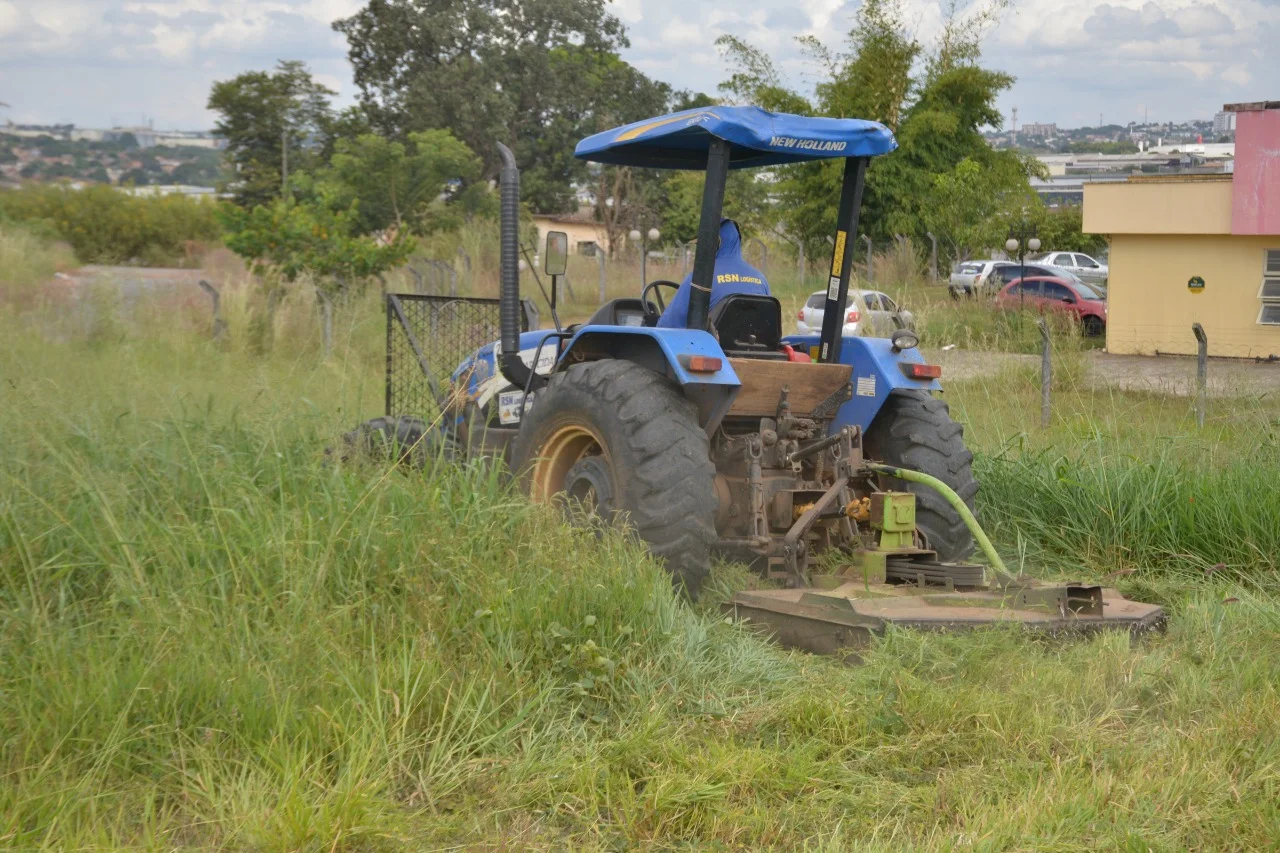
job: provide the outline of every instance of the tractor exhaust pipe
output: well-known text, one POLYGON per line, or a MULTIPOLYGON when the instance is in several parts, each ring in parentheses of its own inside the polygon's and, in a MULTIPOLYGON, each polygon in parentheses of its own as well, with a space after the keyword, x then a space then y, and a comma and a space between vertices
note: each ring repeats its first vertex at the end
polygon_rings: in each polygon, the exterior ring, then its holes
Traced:
POLYGON ((502 160, 500 175, 500 330, 501 355, 499 366, 502 375, 517 388, 525 389, 533 371, 520 357, 519 230, 519 204, 520 200, 519 171, 513 154, 507 146, 499 142, 497 146, 502 160))

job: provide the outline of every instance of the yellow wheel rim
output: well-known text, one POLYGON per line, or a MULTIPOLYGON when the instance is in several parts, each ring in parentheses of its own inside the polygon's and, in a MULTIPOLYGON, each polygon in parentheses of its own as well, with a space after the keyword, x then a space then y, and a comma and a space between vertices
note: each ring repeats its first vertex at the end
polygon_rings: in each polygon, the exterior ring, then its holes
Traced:
POLYGON ((571 468, 584 457, 594 455, 604 455, 602 444, 592 430, 580 425, 573 424, 563 426, 554 431, 544 444, 530 474, 530 497, 538 502, 550 502, 555 495, 564 491, 565 478, 571 468))

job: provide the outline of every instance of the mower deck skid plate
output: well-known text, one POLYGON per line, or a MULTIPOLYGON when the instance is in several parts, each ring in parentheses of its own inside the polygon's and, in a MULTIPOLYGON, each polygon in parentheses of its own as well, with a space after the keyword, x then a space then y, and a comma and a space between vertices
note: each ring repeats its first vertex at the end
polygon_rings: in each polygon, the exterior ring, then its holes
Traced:
POLYGON ((780 644, 820 654, 833 654, 867 645, 872 635, 883 633, 888 624, 925 631, 956 631, 1002 624, 1015 624, 1045 634, 1088 634, 1106 630, 1126 630, 1135 636, 1163 626, 1165 617, 1160 606, 1127 600, 1115 590, 1085 585, 1023 582, 1011 589, 950 590, 937 586, 871 584, 839 578, 815 578, 815 588, 751 590, 738 593, 724 608, 735 618, 757 625, 780 644))

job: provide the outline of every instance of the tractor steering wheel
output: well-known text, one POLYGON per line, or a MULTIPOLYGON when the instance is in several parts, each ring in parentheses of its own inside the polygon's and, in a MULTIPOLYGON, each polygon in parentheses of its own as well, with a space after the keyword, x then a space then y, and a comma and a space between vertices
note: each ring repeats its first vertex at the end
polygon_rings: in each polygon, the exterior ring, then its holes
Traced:
POLYGON ((667 280, 655 280, 646 285, 642 292, 641 299, 648 325, 655 325, 657 321, 666 310, 666 303, 659 288, 668 287, 678 291, 680 284, 667 280), (656 303, 649 297, 651 290, 656 303))

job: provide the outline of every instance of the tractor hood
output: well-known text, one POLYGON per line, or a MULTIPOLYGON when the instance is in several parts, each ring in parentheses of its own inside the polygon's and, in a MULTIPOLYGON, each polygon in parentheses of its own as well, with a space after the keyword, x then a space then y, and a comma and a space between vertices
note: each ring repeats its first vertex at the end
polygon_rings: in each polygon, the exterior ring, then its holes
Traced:
POLYGON ((672 169, 705 169, 711 140, 716 137, 731 144, 729 168, 752 168, 823 159, 879 156, 898 148, 892 132, 881 123, 856 119, 839 119, 774 113, 755 106, 725 106, 694 109, 630 124, 588 137, 579 143, 574 154, 578 158, 607 164, 672 169))

